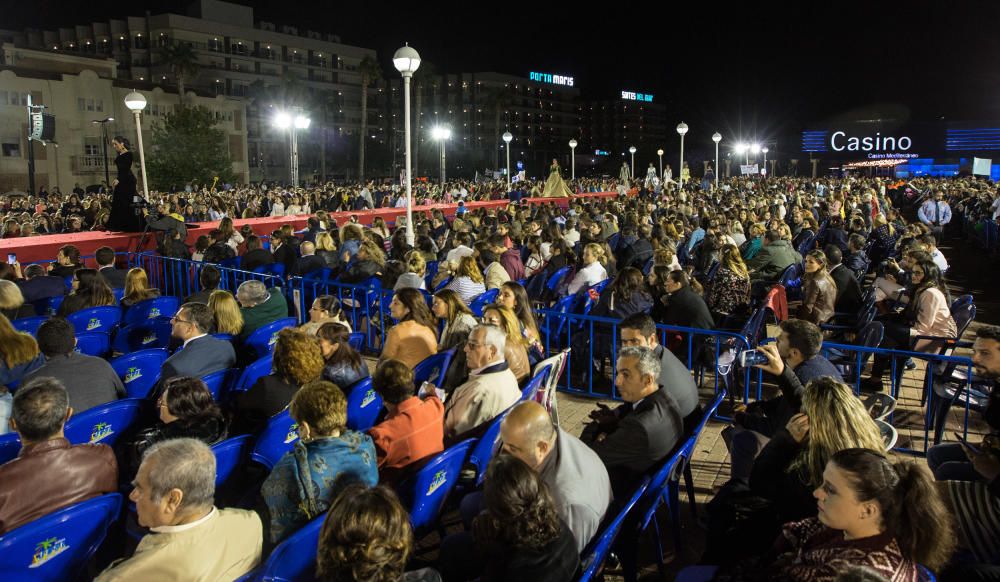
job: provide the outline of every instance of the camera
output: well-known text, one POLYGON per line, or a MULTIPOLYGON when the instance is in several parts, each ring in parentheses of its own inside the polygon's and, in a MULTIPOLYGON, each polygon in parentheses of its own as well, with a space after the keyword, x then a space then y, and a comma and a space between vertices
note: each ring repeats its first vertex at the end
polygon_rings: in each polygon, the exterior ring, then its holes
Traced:
POLYGON ((739 354, 739 360, 741 367, 749 367, 761 364, 765 364, 769 361, 765 354, 755 349, 748 350, 745 350, 739 354))

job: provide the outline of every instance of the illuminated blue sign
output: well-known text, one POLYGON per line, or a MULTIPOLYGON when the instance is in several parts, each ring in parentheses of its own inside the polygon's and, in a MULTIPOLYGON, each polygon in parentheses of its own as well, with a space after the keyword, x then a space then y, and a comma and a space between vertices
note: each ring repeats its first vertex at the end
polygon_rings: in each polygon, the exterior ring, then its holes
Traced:
POLYGON ((608 156, 610 155, 608 151, 598 149, 594 152, 596 156, 608 156))
POLYGON ((574 86, 574 77, 555 75, 548 73, 530 72, 529 75, 530 80, 544 83, 571 87, 574 86))
POLYGON ((627 100, 647 102, 653 102, 653 95, 651 94, 639 93, 627 91, 621 91, 621 97, 623 100, 627 100))

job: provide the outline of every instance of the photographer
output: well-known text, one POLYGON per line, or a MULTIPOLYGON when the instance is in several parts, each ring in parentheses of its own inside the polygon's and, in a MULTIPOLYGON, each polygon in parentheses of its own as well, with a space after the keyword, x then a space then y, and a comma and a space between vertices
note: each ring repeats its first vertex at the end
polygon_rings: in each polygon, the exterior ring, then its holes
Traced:
POLYGON ((822 334, 818 326, 802 320, 790 319, 780 323, 781 331, 774 343, 760 345, 757 351, 767 358, 767 362, 755 366, 775 376, 782 394, 776 398, 755 402, 734 414, 734 425, 723 430, 723 437, 730 451, 732 462, 731 476, 748 478, 756 456, 778 429, 785 426, 801 409, 804 386, 814 379, 822 377, 831 377, 840 383, 843 379, 835 366, 820 353, 822 346, 822 334))
POLYGON ((187 229, 182 215, 171 212, 168 203, 161 203, 156 206, 156 213, 150 213, 149 208, 145 206, 142 211, 147 224, 151 230, 166 232, 172 230, 179 234, 182 241, 187 239, 187 229))

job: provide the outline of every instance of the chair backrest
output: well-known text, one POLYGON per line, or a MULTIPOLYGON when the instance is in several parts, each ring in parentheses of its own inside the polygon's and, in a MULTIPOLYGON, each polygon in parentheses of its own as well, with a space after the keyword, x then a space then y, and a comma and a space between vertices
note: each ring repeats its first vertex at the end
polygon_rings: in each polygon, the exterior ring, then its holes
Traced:
POLYGON ((960 339, 972 321, 975 319, 977 311, 976 305, 972 303, 969 303, 958 307, 953 313, 953 318, 956 322, 957 332, 956 339, 960 339))
POLYGON ((482 317, 484 308, 495 301, 499 293, 499 288, 495 288, 486 291, 478 296, 470 303, 469 308, 476 317, 482 317))
POLYGON ((349 335, 348 344, 356 351, 360 352, 363 348, 365 339, 365 334, 362 332, 354 332, 349 335))
POLYGON ((476 482, 477 488, 484 481, 486 470, 490 462, 495 455, 498 442, 499 444, 501 424, 511 409, 508 409, 492 420, 490 426, 482 436, 474 443, 467 461, 476 467, 476 482))
POLYGON ((109 335, 121 321, 122 315, 121 308, 116 306, 103 306, 85 309, 78 311, 67 316, 66 318, 74 327, 77 333, 95 332, 102 332, 109 335))
POLYGON ((265 466, 268 470, 272 469, 284 454, 291 450, 294 444, 299 438, 297 431, 297 424, 291 417, 288 408, 270 418, 264 430, 258 435, 254 449, 251 455, 251 459, 265 466))
POLYGON ((415 531, 422 532, 437 524, 443 506, 459 478, 462 467, 476 439, 468 439, 457 444, 441 453, 412 476, 399 485, 398 490, 405 507, 409 510, 411 523, 415 531))
POLYGON ((96 497, 49 514, 8 532, 0 537, 0 569, 5 580, 29 580, 42 582, 80 579, 83 570, 105 538, 109 527, 118 517, 122 503, 122 495, 114 493, 96 497))
POLYGON ((534 369, 536 374, 545 367, 549 367, 550 371, 544 386, 542 390, 543 394, 536 398, 552 415, 555 402, 556 394, 558 383, 564 371, 568 361, 571 348, 566 348, 559 353, 536 364, 534 369))
POLYGON ((114 359, 110 362, 117 375, 121 378, 129 398, 145 398, 158 380, 162 364, 169 356, 167 350, 157 348, 143 350, 127 354, 114 359))
POLYGON ((229 369, 225 369, 211 373, 201 378, 212 395, 213 399, 219 402, 223 395, 224 389, 227 385, 227 379, 231 377, 233 370, 229 369))
POLYGON ((546 288, 551 291, 555 292, 565 276, 572 270, 572 267, 567 266, 558 270, 550 276, 546 283, 546 288))
POLYGON ((17 330, 35 336, 41 324, 48 320, 49 316, 34 316, 30 317, 16 319, 10 323, 17 330))
POLYGON ((269 353, 268 355, 255 361, 245 368, 231 388, 230 392, 237 392, 249 390, 258 379, 271 373, 273 365, 273 356, 269 353))
POLYGON ((252 448, 253 440, 252 435, 241 435, 223 441, 213 445, 211 449, 216 459, 216 489, 220 487, 232 476, 236 468, 243 464, 252 448))
POLYGON ((454 348, 429 356, 415 366, 414 371, 414 384, 418 389, 424 381, 432 383, 437 387, 442 387, 444 382, 445 376, 449 366, 456 352, 455 347, 454 348))
POLYGON ((540 370, 531 378, 522 391, 521 401, 527 401, 535 399, 542 386, 546 385, 551 368, 551 366, 540 370))
POLYGON ((0 465, 9 461, 17 457, 22 445, 19 436, 16 432, 8 432, 0 436, 0 465))
POLYGON ((250 346, 255 350, 259 357, 263 357, 273 352, 274 346, 277 340, 278 333, 283 329, 289 327, 294 327, 297 323, 296 319, 291 317, 287 317, 275 321, 259 328, 249 335, 245 344, 250 346))
POLYGON ((581 565, 582 575, 578 578, 578 582, 590 582, 600 570, 626 518, 646 492, 651 479, 645 477, 624 506, 588 545, 581 557, 581 565))
POLYGON ((141 350, 157 348, 165 349, 169 347, 171 338, 172 326, 169 319, 162 318, 153 320, 144 320, 139 323, 120 328, 116 331, 112 345, 113 351, 126 354, 141 350))
POLYGON ((54 316, 58 311, 64 299, 65 295, 60 295, 58 296, 45 298, 34 301, 33 304, 37 315, 54 316))
POLYGON ((323 513, 309 522, 287 538, 274 549, 263 566, 259 579, 268 582, 311 582, 315 580, 316 555, 320 533, 327 514, 323 513))
POLYGON ((87 333, 77 333, 76 336, 77 343, 75 351, 86 355, 98 357, 104 357, 110 350, 110 338, 107 333, 99 332, 91 332, 87 333))
POLYGON ((163 296, 145 300, 135 304, 126 311, 123 321, 123 325, 132 325, 149 319, 164 318, 171 318, 176 314, 180 306, 180 300, 172 296, 163 296))
POLYGON ((884 327, 882 322, 875 321, 871 321, 861 328, 856 337, 855 344, 869 348, 877 348, 881 343, 884 337, 884 327))
POLYGON ((887 451, 888 450, 892 450, 895 446, 898 439, 898 431, 890 424, 883 420, 876 419, 874 422, 878 427, 887 451))
POLYGON ((72 416, 66 423, 64 429, 65 438, 72 444, 98 443, 112 446, 135 425, 142 415, 142 409, 143 401, 138 399, 124 399, 95 407, 72 416))
POLYGON ((263 274, 274 275, 280 277, 284 277, 285 273, 285 265, 282 263, 273 263, 256 267, 253 272, 257 274, 263 274))
POLYGON ((356 382, 345 390, 347 394, 347 425, 351 430, 366 431, 374 425, 383 405, 382 397, 374 390, 370 376, 356 382))
POLYGON ((303 280, 311 282, 320 281, 325 281, 329 280, 332 274, 332 268, 326 267, 313 271, 303 276, 303 280))
POLYGON ((973 295, 969 294, 965 294, 967 295, 962 295, 954 299, 950 307, 950 311, 953 313, 958 309, 963 306, 973 303, 973 295))

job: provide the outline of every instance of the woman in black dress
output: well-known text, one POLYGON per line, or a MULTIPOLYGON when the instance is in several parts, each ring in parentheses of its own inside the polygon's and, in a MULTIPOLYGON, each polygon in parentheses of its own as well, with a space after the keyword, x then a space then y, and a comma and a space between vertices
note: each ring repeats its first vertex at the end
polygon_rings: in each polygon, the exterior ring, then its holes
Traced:
POLYGON ((119 153, 115 159, 115 165, 117 169, 117 178, 112 182, 114 187, 111 212, 107 227, 109 231, 134 232, 142 230, 140 217, 137 213, 134 204, 134 197, 138 196, 136 178, 131 169, 133 161, 133 156, 129 149, 129 143, 127 139, 121 136, 116 136, 111 141, 112 147, 119 153))

